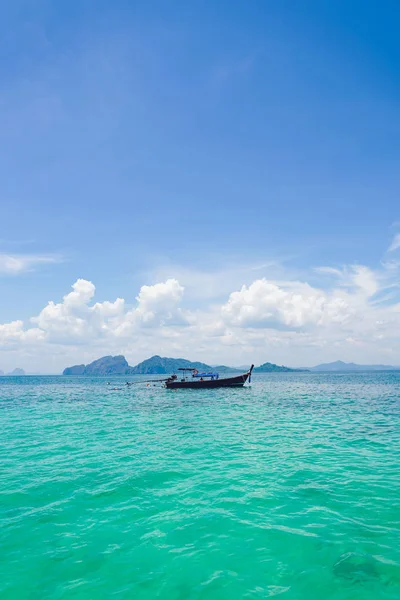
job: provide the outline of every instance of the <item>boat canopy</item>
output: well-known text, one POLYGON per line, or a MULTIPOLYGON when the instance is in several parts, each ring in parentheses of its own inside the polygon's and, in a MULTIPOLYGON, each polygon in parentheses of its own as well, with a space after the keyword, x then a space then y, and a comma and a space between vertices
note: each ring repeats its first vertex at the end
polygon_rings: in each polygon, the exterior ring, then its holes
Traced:
POLYGON ((206 378, 217 379, 219 378, 219 374, 217 373, 195 373, 194 372, 193 377, 202 378, 206 378))

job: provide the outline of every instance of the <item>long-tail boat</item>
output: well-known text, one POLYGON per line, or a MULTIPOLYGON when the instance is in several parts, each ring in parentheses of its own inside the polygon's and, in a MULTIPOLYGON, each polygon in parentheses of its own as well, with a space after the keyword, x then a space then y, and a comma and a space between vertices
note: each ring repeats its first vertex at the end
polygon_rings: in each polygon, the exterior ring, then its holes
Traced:
POLYGON ((197 369, 189 368, 181 368, 177 370, 183 372, 180 378, 175 374, 169 377, 165 382, 165 387, 169 389, 190 388, 198 389, 207 388, 236 387, 241 387, 247 382, 245 381, 251 382, 251 375, 254 365, 251 365, 250 369, 245 373, 231 377, 219 378, 219 374, 214 372, 206 373, 199 373, 197 369))

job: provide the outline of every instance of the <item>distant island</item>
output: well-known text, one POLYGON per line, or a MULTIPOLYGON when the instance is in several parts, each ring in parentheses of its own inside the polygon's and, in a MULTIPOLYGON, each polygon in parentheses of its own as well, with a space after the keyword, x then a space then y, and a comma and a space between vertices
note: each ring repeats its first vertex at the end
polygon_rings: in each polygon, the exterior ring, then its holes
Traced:
MULTIPOLYGON (((230 373, 241 372, 243 370, 223 365, 213 367, 201 362, 193 362, 186 359, 161 357, 156 355, 140 363, 133 367, 129 365, 124 356, 119 355, 117 356, 105 356, 87 365, 82 364, 69 367, 63 370, 63 375, 97 376, 118 375, 159 375, 170 374, 181 368, 194 368, 200 371, 215 371, 221 373, 230 373)), ((306 369, 293 369, 283 366, 279 366, 272 363, 266 363, 254 369, 255 372, 263 373, 268 372, 296 372, 303 371, 306 369)))
POLYGON ((396 370, 400 370, 400 367, 385 365, 361 365, 354 363, 346 363, 339 360, 334 362, 321 364, 308 368, 312 372, 341 372, 372 371, 381 371, 396 370))
POLYGON ((9 375, 17 376, 21 376, 25 375, 25 371, 21 368, 15 368, 11 373, 10 371, 9 375))
POLYGON ((162 357, 156 355, 148 359, 131 368, 132 370, 131 374, 170 374, 181 368, 194 368, 200 371, 216 371, 220 373, 231 372, 241 372, 241 371, 232 367, 221 365, 213 367, 207 364, 200 362, 193 362, 186 359, 178 358, 179 359, 162 357))
POLYGON ((271 363, 267 362, 255 368, 253 372, 258 373, 281 372, 303 372, 308 370, 306 369, 300 369, 290 368, 285 366, 281 366, 271 363))
POLYGON ((96 360, 87 365, 81 364, 82 365, 77 365, 64 369, 63 374, 66 375, 80 375, 95 376, 118 375, 131 375, 133 367, 129 366, 124 356, 119 355, 117 356, 106 356, 96 360))
MULTIPOLYGON (((63 375, 97 376, 118 375, 162 375, 174 373, 181 368, 195 368, 200 371, 227 373, 234 373, 243 372, 249 367, 236 368, 224 365, 212 366, 198 361, 193 362, 186 359, 162 357, 156 355, 139 363, 135 366, 130 366, 123 355, 107 356, 98 359, 87 365, 83 364, 71 366, 63 370, 63 375)), ((268 362, 254 368, 254 373, 280 373, 303 372, 356 372, 400 370, 400 367, 385 365, 361 365, 354 363, 346 363, 342 361, 320 364, 313 367, 303 368, 291 368, 268 362)), ((15 369, 10 375, 25 375, 24 369, 15 369)), ((0 375, 4 373, 0 370, 0 375)))
POLYGON ((162 357, 156 355, 131 368, 133 369, 132 374, 170 374, 180 368, 195 368, 200 371, 211 370, 210 366, 201 362, 192 362, 188 360, 178 358, 178 359, 162 357))
MULTIPOLYGON (((7 374, 7 375, 16 376, 22 376, 26 374, 24 370, 21 368, 15 368, 14 370, 8 373, 7 374)), ((4 371, 0 370, 0 376, 5 376, 6 374, 4 371)))

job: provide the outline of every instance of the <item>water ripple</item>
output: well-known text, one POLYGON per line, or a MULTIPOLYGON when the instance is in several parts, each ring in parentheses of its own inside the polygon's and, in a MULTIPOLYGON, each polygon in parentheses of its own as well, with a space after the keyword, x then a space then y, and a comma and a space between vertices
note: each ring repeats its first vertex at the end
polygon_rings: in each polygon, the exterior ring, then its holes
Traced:
POLYGON ((400 598, 400 471, 400 375, 395 373, 343 375, 288 374, 255 377, 251 389, 172 393, 165 390, 136 386, 113 393, 102 379, 40 377, 0 379, 1 456, 0 487, 0 537, 2 552, 0 571, 0 597, 7 600, 127 598, 202 599, 262 598, 277 595, 295 599, 370 600, 380 598, 392 600, 400 598))

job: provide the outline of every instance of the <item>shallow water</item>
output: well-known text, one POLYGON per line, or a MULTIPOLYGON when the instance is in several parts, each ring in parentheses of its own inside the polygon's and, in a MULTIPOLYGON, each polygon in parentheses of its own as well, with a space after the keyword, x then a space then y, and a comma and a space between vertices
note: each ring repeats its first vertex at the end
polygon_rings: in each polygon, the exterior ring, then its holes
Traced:
MULTIPOLYGON (((103 378, 33 377, 0 378, 0 545, 0 598, 6 600, 161 598, 165 600, 262 598, 278 595, 286 599, 368 600, 400 598, 400 373, 340 374, 292 374, 255 375, 250 389, 172 391, 139 385, 113 392, 103 378)), ((122 387, 124 380, 112 380, 122 387)))

